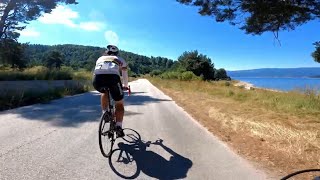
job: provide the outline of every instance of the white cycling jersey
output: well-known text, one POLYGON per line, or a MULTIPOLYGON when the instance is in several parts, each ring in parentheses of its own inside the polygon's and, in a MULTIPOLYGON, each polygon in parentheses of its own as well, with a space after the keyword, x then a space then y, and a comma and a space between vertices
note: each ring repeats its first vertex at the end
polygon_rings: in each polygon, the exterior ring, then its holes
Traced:
POLYGON ((96 65, 94 70, 94 74, 115 74, 120 76, 120 72, 122 67, 127 67, 127 65, 126 61, 122 58, 118 56, 102 56, 96 61, 96 65))

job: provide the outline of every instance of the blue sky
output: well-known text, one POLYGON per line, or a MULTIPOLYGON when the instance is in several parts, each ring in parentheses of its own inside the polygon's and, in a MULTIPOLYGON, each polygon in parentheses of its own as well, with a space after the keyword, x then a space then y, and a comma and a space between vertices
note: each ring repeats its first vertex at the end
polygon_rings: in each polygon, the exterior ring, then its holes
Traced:
POLYGON ((197 12, 197 8, 189 6, 182 5, 173 0, 142 0, 138 1, 118 0, 96 0, 92 1, 78 0, 79 4, 66 6, 62 5, 58 6, 51 14, 46 14, 38 19, 30 23, 25 30, 21 33, 20 42, 29 42, 33 44, 46 44, 50 45, 59 44, 77 44, 104 47, 109 43, 116 44, 122 49, 128 51, 149 56, 161 56, 170 58, 175 60, 185 51, 196 50, 210 57, 216 68, 224 68, 228 70, 234 70, 264 68, 318 67, 320 67, 320 63, 314 62, 310 54, 314 51, 314 47, 312 43, 320 40, 319 21, 314 21, 297 28, 295 31, 285 32, 280 32, 281 47, 274 39, 273 34, 267 32, 261 36, 257 36, 247 35, 236 27, 232 26, 227 23, 216 23, 213 18, 200 16, 197 12))

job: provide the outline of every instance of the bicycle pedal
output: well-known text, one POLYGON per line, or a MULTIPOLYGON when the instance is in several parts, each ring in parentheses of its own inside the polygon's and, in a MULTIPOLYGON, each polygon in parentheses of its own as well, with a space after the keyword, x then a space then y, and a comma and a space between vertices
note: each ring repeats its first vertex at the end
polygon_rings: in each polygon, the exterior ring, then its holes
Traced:
POLYGON ((113 133, 112 132, 108 132, 108 137, 109 139, 113 137, 113 133))

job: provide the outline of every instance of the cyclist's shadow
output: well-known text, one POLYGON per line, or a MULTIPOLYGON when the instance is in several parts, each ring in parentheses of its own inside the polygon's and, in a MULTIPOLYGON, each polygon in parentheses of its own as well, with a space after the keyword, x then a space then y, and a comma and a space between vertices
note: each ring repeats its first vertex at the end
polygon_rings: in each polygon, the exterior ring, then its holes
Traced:
POLYGON ((147 176, 159 179, 179 179, 187 177, 187 173, 193 164, 191 160, 187 158, 180 155, 168 147, 163 144, 163 140, 158 140, 154 142, 143 142, 140 137, 139 133, 132 129, 125 129, 126 136, 123 138, 125 142, 118 142, 118 149, 114 149, 109 159, 109 164, 114 173, 120 177, 126 179, 133 179, 139 176, 141 170, 147 176), (171 155, 170 159, 168 160, 156 153, 146 149, 151 145, 156 145, 160 146, 167 152, 171 155))

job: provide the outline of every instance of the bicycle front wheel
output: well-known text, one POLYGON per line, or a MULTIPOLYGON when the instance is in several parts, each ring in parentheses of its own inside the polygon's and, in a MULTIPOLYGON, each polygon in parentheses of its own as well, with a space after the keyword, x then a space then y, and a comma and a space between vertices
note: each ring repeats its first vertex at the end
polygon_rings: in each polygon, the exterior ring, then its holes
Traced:
POLYGON ((103 156, 108 158, 109 157, 110 157, 115 139, 115 135, 114 131, 111 127, 112 122, 110 118, 111 117, 106 117, 108 116, 106 112, 101 118, 99 126, 99 144, 100 150, 103 156), (107 119, 108 121, 104 120, 107 119))

